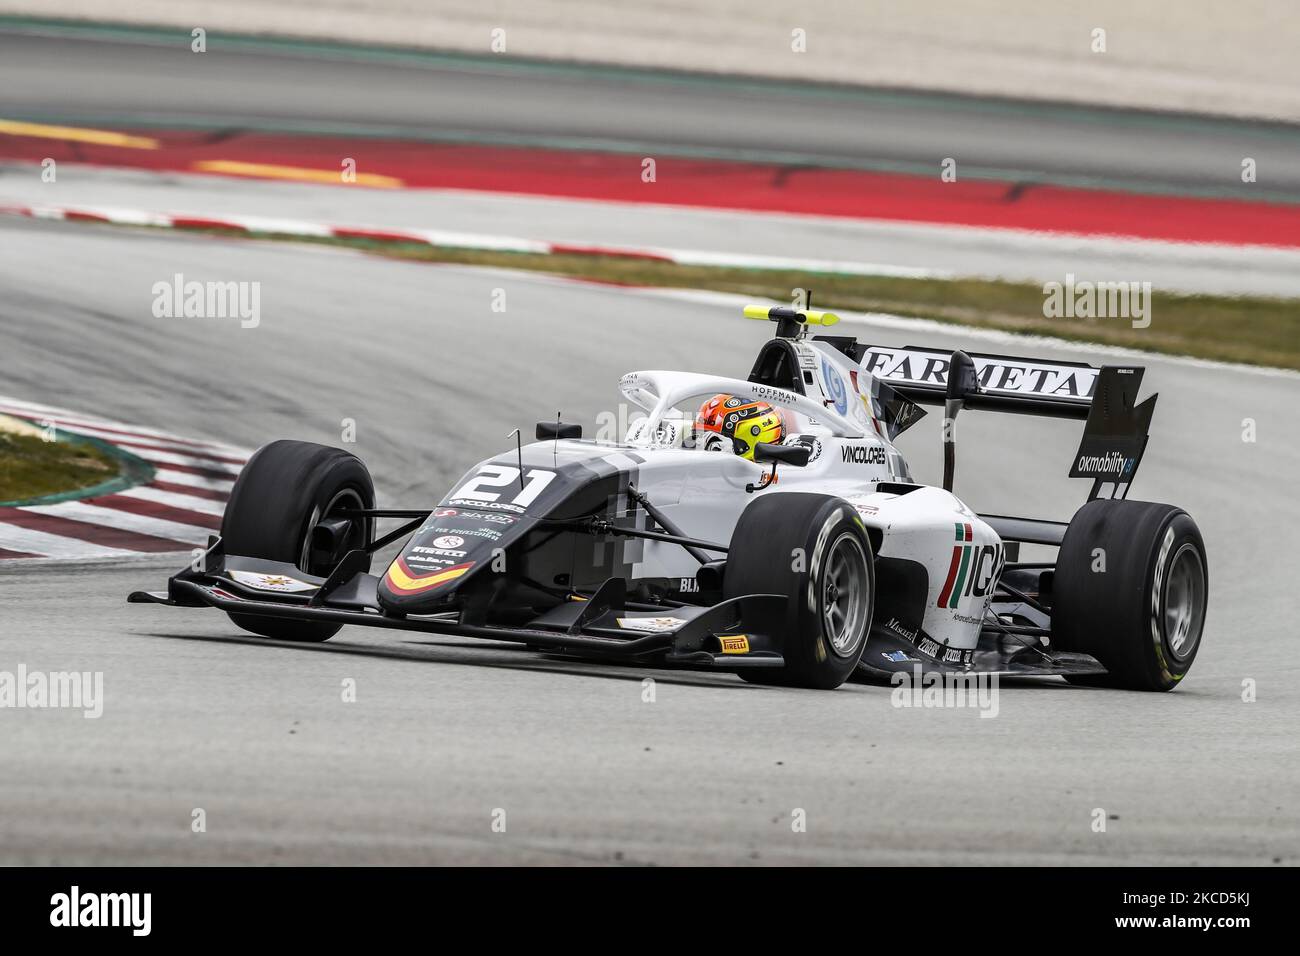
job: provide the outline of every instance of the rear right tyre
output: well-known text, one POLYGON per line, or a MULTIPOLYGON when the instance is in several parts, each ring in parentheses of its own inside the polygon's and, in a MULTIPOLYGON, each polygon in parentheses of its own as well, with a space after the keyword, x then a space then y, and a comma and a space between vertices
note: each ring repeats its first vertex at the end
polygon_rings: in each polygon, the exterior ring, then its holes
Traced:
POLYGON ((1061 545, 1052 582, 1052 644, 1062 649, 1090 654, 1108 669, 1106 674, 1070 677, 1071 683, 1155 691, 1170 691, 1188 672, 1200 647, 1208 600, 1208 565, 1201 533, 1190 516, 1175 506, 1147 502, 1099 499, 1085 504, 1072 518, 1061 545))

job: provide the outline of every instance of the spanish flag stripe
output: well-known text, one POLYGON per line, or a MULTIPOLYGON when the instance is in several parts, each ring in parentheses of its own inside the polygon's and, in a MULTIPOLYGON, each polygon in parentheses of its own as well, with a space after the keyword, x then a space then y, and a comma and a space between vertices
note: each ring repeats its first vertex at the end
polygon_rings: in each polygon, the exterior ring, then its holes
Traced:
POLYGON ((411 593, 428 590, 464 575, 472 566, 473 562, 448 567, 424 576, 414 576, 400 556, 390 566, 386 575, 387 583, 396 590, 411 593))

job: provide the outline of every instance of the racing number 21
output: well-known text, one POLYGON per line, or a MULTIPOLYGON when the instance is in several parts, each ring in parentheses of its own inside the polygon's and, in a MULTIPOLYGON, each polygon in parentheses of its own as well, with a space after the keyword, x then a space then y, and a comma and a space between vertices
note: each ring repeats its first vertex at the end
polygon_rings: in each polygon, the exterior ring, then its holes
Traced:
MULTIPOLYGON (((480 486, 503 488, 520 481, 520 469, 510 466, 489 464, 481 466, 478 474, 463 485, 452 497, 484 502, 497 502, 501 497, 500 493, 478 490, 480 486)), ((508 503, 521 508, 526 508, 532 503, 555 477, 555 472, 531 468, 524 475, 524 481, 519 491, 508 503)))

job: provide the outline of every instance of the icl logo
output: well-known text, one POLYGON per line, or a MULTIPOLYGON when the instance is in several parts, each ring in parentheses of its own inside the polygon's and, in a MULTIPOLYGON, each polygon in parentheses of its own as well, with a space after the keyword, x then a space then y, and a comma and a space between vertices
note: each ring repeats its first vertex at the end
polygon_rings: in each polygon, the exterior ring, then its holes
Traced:
POLYGON ((983 545, 974 543, 971 524, 957 522, 955 526, 955 536, 958 543, 954 545, 949 571, 937 602, 936 607, 957 608, 961 597, 985 597, 999 577, 1003 561, 1003 550, 1001 544, 983 545))

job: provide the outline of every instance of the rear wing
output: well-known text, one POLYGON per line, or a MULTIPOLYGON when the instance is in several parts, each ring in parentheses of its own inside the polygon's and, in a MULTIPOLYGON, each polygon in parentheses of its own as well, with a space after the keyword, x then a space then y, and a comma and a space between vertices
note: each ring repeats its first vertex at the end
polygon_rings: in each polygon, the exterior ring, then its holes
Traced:
MULTIPOLYGON (((1083 420, 1088 418, 1101 369, 1084 363, 1046 361, 972 352, 979 388, 978 393, 970 395, 964 403, 967 408, 1071 418, 1083 420)), ((861 354, 853 356, 867 370, 910 400, 919 404, 944 405, 952 352, 918 347, 860 346, 861 354)))
MULTIPOLYGON (((1125 498, 1144 452, 1157 396, 1153 395, 1139 404, 1136 400, 1145 369, 1139 366, 1092 366, 1085 363, 1050 361, 980 353, 967 353, 974 366, 974 380, 963 390, 960 407, 1083 420, 1086 427, 1068 475, 1094 479, 1089 500, 1100 497, 1125 498)), ((873 346, 836 342, 865 369, 904 397, 918 404, 944 405, 949 400, 948 375, 954 353, 929 348, 873 346)))

